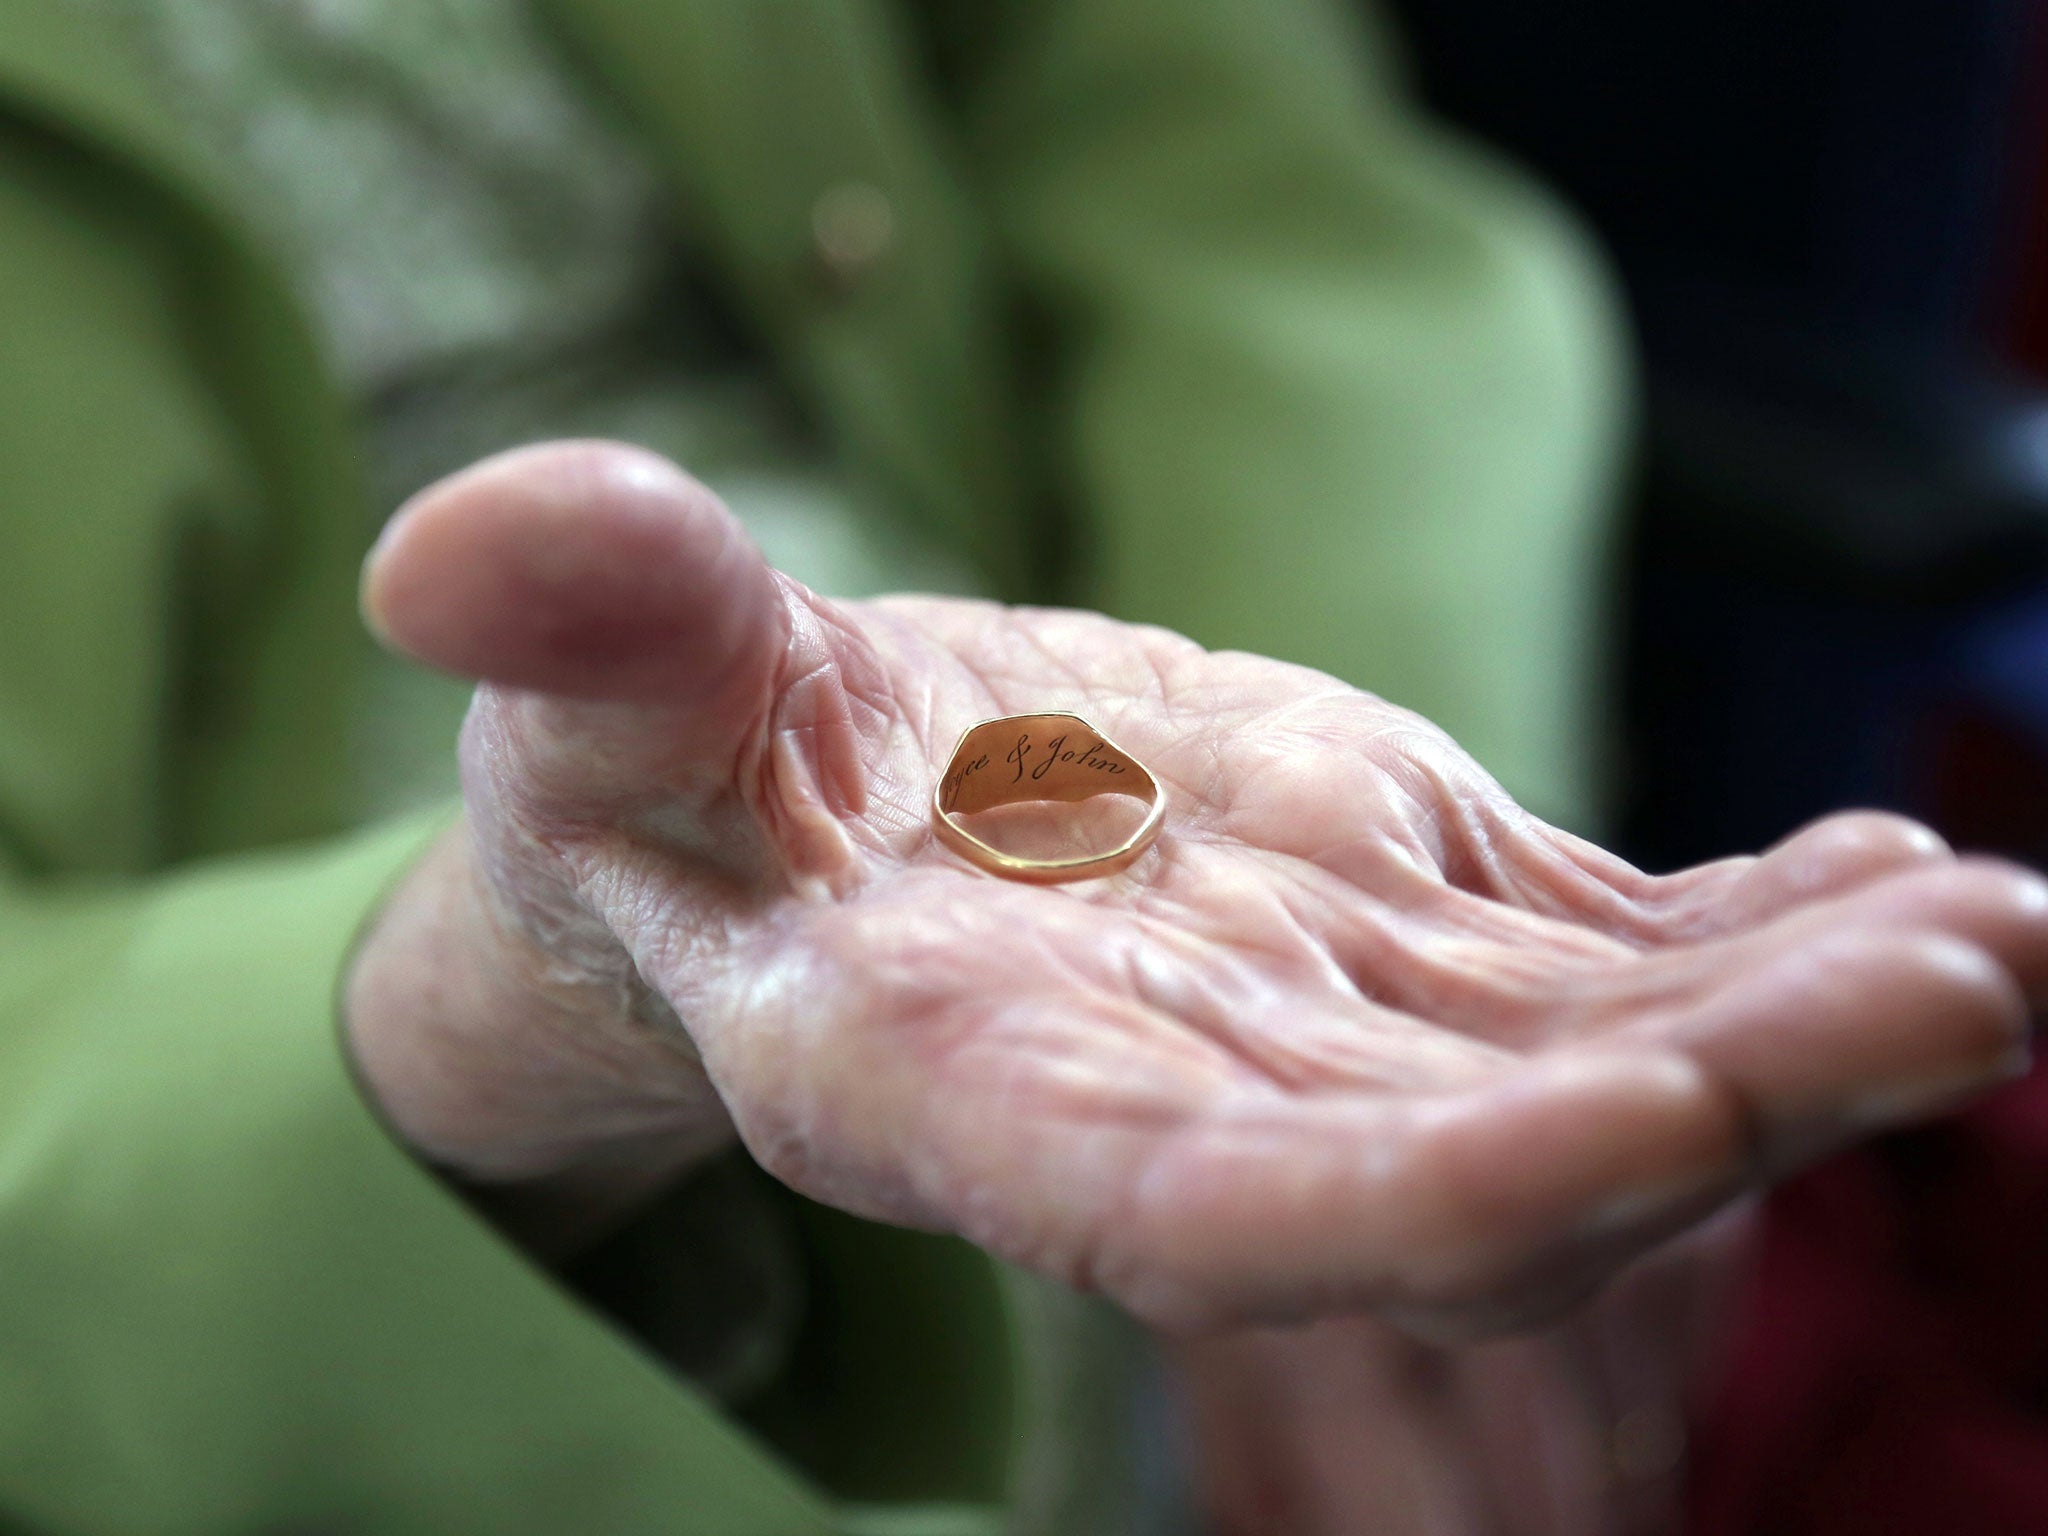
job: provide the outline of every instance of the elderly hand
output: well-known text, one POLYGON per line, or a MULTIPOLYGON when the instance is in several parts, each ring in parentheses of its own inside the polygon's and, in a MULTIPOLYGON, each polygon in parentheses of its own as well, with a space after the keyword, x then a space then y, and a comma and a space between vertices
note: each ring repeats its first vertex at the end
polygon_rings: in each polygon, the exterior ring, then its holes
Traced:
POLYGON ((1530 817, 1428 721, 1320 673, 1089 614, 914 597, 827 603, 770 570, 714 498, 667 463, 627 448, 584 443, 523 449, 426 491, 397 516, 366 567, 365 613, 392 646, 482 681, 462 742, 466 816, 391 903, 357 959, 347 1009, 365 1080, 401 1136, 472 1183, 526 1190, 576 1224, 625 1207, 735 1131, 766 1169, 812 1197, 879 1220, 958 1232, 1002 1257, 1110 1294, 1152 1322, 1180 1328, 1372 1308, 1437 1334, 1522 1323, 1564 1306, 1638 1254, 1741 1193, 1853 1137, 1938 1111, 2023 1067, 2031 999, 2048 983, 2048 886, 2013 867, 1956 859, 1922 828, 1869 814, 1824 821, 1769 853, 1655 879, 1530 817), (1170 813, 1158 844, 1123 875, 1064 886, 1028 887, 976 872, 933 840, 927 796, 959 730, 984 716, 1076 709, 1141 759, 1167 788, 1170 813))

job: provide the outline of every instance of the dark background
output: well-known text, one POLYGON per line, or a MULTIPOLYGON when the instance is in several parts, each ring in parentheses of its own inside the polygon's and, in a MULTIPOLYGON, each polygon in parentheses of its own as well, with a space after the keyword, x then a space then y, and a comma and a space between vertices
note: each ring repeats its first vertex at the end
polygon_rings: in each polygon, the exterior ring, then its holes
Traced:
POLYGON ((1647 411, 1620 577, 1624 717, 1618 836, 1625 852, 1655 868, 1762 846, 1815 814, 1850 804, 1890 806, 1928 819, 1958 843, 2048 863, 2048 223, 2048 6, 2026 0, 1635 0, 1402 0, 1418 83, 1437 110, 1542 174, 1601 234, 1624 276, 1643 351, 1647 411))

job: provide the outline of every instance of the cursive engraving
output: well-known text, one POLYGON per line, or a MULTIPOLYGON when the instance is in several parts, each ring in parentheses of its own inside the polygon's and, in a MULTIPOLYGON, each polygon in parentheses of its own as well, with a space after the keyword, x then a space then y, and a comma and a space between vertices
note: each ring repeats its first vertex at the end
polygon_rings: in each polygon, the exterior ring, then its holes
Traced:
POLYGON ((1105 792, 1124 792, 1116 779, 1143 778, 1145 774, 1085 724, 1057 715, 985 722, 963 737, 957 758, 942 776, 938 789, 938 807, 942 812, 970 814, 1025 799, 1077 800, 1105 792), (1000 777, 992 771, 999 760, 1011 772, 1000 777), (1053 730, 1055 734, 1041 737, 1040 730, 1053 730))
POLYGON ((948 812, 956 808, 963 785, 968 778, 989 766, 990 758, 986 752, 965 761, 943 779, 941 789, 941 803, 948 812))
POLYGON ((1031 777, 1035 780, 1044 778, 1057 764, 1073 763, 1083 768, 1111 774, 1123 774, 1126 766, 1114 759, 1101 755, 1101 741, 1096 740, 1081 748, 1066 748, 1067 736, 1063 733, 1046 744, 1046 760, 1032 770, 1031 777))

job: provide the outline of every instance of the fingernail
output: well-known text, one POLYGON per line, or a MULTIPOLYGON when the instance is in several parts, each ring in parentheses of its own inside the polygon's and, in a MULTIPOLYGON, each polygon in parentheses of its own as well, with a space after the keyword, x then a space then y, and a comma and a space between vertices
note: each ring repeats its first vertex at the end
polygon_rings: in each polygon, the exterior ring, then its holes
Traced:
POLYGON ((359 567, 357 583, 357 606, 359 615, 372 635, 382 643, 389 645, 389 636, 372 601, 371 582, 372 571, 381 554, 391 542, 405 509, 401 507, 385 524, 364 556, 359 567))
MULTIPOLYGON (((2048 917, 2048 879, 2030 871, 2015 875, 2011 885, 2012 908, 2016 917, 2030 925, 2038 925, 2044 917, 2048 917)), ((2030 1000, 2036 1007, 2040 1006, 2039 986, 2029 986, 2030 1000)), ((2036 974, 2023 967, 2022 981, 2036 979, 2036 974)))
POLYGON ((1729 1181, 1727 1169, 1708 1168, 1647 1182, 1619 1192, 1591 1210, 1585 1225, 1594 1234, 1626 1230, 1707 1197, 1724 1194, 1729 1181))
POLYGON ((1993 1089, 2027 1075, 2034 1062, 2030 1041, 2018 1041, 2009 1053, 1987 1065, 1974 1066, 1938 1076, 1882 1088, 1858 1098, 1850 1107, 1850 1119, 1861 1128, 1875 1128, 1928 1119, 1957 1107, 1993 1089))

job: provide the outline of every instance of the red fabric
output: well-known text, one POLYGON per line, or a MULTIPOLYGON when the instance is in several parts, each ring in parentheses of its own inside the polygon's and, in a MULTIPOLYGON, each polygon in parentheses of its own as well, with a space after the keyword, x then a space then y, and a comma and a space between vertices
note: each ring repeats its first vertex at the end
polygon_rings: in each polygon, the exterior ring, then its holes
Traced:
POLYGON ((1697 1429, 1687 1523, 1689 1536, 2017 1536, 2048 1532, 2048 1071, 2039 1070, 1960 1117, 1843 1155, 1785 1186, 1765 1207, 1757 1267, 1741 1306, 1729 1373, 1697 1429))

